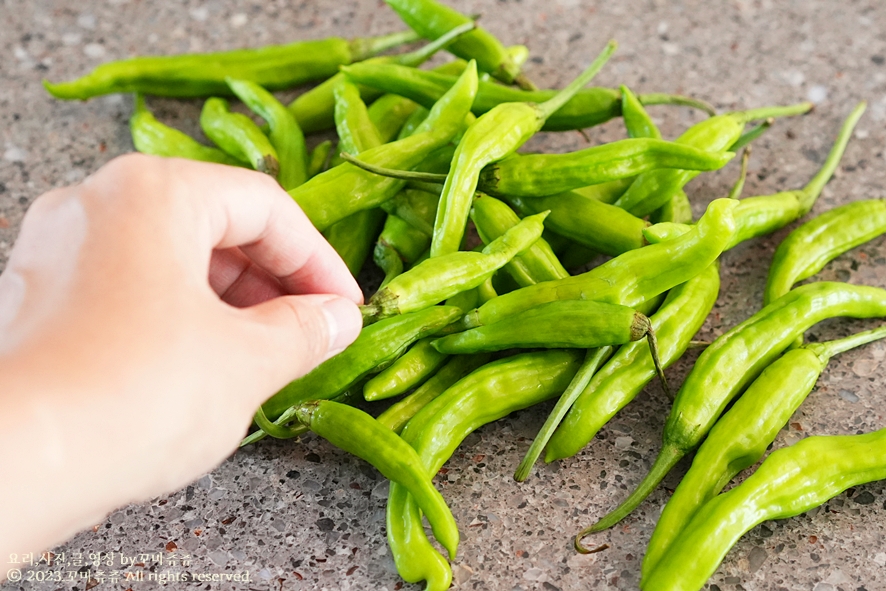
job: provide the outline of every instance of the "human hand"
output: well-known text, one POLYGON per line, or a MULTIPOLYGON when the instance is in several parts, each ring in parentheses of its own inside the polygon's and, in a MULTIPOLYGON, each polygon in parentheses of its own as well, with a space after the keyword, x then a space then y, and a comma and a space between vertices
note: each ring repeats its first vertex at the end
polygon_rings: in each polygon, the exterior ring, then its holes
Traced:
POLYGON ((213 468, 235 449, 257 407, 278 389, 350 344, 360 331, 362 293, 342 261, 290 198, 269 176, 232 167, 132 154, 115 159, 77 186, 54 190, 37 199, 29 211, 5 271, 0 276, 0 450, 4 476, 18 475, 19 486, 0 491, 0 553, 41 550, 100 520, 115 507, 175 490, 213 468))

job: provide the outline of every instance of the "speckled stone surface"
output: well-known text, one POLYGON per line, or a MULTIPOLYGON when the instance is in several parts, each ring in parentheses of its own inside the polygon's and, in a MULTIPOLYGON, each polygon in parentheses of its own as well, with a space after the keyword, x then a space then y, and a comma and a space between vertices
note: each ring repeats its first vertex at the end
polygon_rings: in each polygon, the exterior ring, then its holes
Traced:
MULTIPOLYGON (((614 2, 452 0, 462 12, 483 14, 482 24, 508 43, 525 43, 532 49, 527 74, 543 87, 565 85, 613 37, 621 43, 617 55, 596 79, 600 85, 628 84, 635 92, 681 92, 709 100, 722 110, 810 100, 818 106, 806 117, 780 121, 756 143, 744 195, 761 195, 802 186, 822 162, 845 114, 862 98, 870 101, 835 179, 826 188, 813 214, 853 200, 886 197, 886 4, 878 0, 736 0, 719 2, 636 0, 614 2)), ((235 589, 420 589, 400 581, 385 541, 386 482, 371 466, 312 437, 300 442, 264 441, 240 452, 184 490, 112 513, 106 520, 54 550, 66 560, 24 571, 23 581, 3 584, 2 589, 153 589, 164 576, 172 588, 235 589), (245 576, 249 582, 181 582, 183 574, 245 576), (88 566, 90 553, 111 553, 112 565, 88 566), (121 564, 120 553, 136 564, 121 564)), ((48 189, 78 181, 115 156, 133 150, 126 123, 133 104, 130 96, 110 96, 83 103, 54 101, 42 90, 40 79, 69 79, 104 61, 138 54, 217 50, 310 38, 380 34, 401 28, 396 16, 380 1, 275 0, 150 2, 135 0, 83 2, 3 0, 0 11, 0 255, 2 270, 29 202, 48 189)), ((506 591, 636 588, 645 545, 661 507, 689 464, 685 460, 632 516, 594 540, 612 545, 606 552, 582 557, 571 549, 572 534, 616 505, 642 477, 658 449, 669 401, 654 383, 573 459, 538 468, 527 482, 517 485, 510 476, 552 405, 519 413, 470 435, 436 481, 462 527, 463 540, 454 566, 455 588, 506 591)), ((847 492, 808 514, 756 527, 738 543, 708 584, 711 590, 873 591, 886 588, 886 486, 874 483, 847 492)), ((823 375, 816 390, 779 435, 777 448, 810 435, 865 432, 883 427, 886 344, 874 344, 835 358, 823 375)), ((723 256, 723 287, 717 306, 698 338, 712 339, 759 309, 770 257, 789 229, 742 245, 723 256)), ((879 238, 830 263, 819 278, 886 286, 886 244, 879 238)), ((737 161, 720 172, 702 175, 687 187, 697 215, 712 198, 726 194, 737 173, 737 161)), ((161 120, 196 134, 200 101, 151 100, 150 105, 161 120)), ((650 109, 666 137, 674 138, 700 116, 689 109, 661 106, 650 109)), ((578 133, 539 135, 526 149, 564 151, 585 146, 578 133)), ((826 339, 873 326, 874 322, 834 321, 815 326, 809 338, 826 339)), ((593 144, 624 137, 619 120, 588 132, 593 144)), ((672 384, 680 384, 697 354, 691 353, 667 372, 672 384)), ((93 450, 83 449, 84 476, 88 473, 93 450)), ((26 475, 4 475, 5 487, 26 475)))

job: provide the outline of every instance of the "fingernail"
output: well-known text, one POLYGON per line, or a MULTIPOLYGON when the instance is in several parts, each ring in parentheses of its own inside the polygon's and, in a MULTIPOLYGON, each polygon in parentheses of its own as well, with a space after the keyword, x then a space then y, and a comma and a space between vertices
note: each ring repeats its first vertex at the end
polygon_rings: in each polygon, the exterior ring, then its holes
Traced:
POLYGON ((328 354, 330 357, 342 351, 356 339, 362 327, 362 317, 358 308, 354 302, 341 297, 334 297, 322 303, 322 308, 327 321, 329 340, 328 354))

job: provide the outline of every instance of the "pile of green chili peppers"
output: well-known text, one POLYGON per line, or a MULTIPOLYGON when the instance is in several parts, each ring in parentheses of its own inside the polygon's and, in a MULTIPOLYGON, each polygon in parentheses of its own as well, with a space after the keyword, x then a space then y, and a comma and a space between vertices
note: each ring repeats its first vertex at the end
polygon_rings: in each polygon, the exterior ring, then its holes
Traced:
MULTIPOLYGON (((819 172, 802 188, 739 200, 747 165, 730 196, 710 202, 696 221, 684 186, 701 172, 720 169, 779 118, 807 113, 811 104, 766 107, 719 114, 700 99, 586 86, 617 49, 611 41, 582 74, 562 90, 538 89, 521 69, 529 50, 505 46, 471 19, 434 0, 385 0, 412 30, 378 37, 349 40, 337 38, 210 54, 142 57, 105 64, 77 80, 44 86, 59 99, 83 99, 114 92, 135 93, 131 136, 138 151, 251 168, 275 178, 337 250, 355 276, 365 270, 382 282, 362 308, 365 329, 351 346, 271 397, 255 413, 255 428, 242 443, 314 433, 372 463, 391 483, 386 530, 396 566, 404 579, 437 591, 449 588, 459 540, 458 526, 432 479, 469 432, 513 412, 552 399, 558 400, 515 473, 515 480, 527 479, 542 452, 546 463, 573 456, 654 378, 669 391, 664 371, 683 356, 713 308, 720 290, 720 254, 744 241, 776 231, 809 214, 838 164, 866 104, 860 103, 848 116, 819 172), (518 154, 519 148, 540 131, 579 130, 621 116, 627 138, 566 154, 518 154), (199 125, 212 146, 161 123, 150 113, 146 96, 205 97, 199 125), (671 142, 663 138, 644 106, 668 103, 700 109, 710 115, 671 142), (286 105, 271 92, 308 83, 317 84, 286 105), (430 70, 418 66, 443 49, 456 59, 430 70), (385 53, 421 37, 429 43, 406 53, 385 53), (311 134, 334 129, 338 143, 311 140, 311 134), (438 551, 423 528, 423 515, 447 557, 438 551), (599 253, 612 257, 601 265, 587 266, 599 253)), ((741 534, 763 520, 796 515, 859 483, 886 477, 886 435, 881 431, 856 436, 814 437, 771 454, 753 476, 723 495, 721 491, 740 471, 756 463, 809 392, 832 356, 886 336, 884 327, 826 343, 803 344, 803 332, 828 317, 886 317, 886 289, 817 281, 793 288, 846 251, 886 232, 886 203, 872 199, 841 206, 796 228, 776 250, 760 310, 707 345, 673 400, 659 455, 643 482, 617 508, 577 534, 575 549, 589 553, 583 539, 626 518, 686 454, 698 448, 693 464, 663 511, 642 563, 642 589, 700 589, 741 534)))

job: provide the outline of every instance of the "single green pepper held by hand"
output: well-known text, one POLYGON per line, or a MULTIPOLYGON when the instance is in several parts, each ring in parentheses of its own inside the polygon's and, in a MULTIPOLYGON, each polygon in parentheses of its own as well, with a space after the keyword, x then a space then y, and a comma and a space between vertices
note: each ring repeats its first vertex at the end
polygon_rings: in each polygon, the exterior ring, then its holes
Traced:
POLYGON ((266 416, 271 420, 277 419, 287 408, 304 401, 319 398, 328 399, 348 389, 365 376, 382 368, 397 358, 416 340, 433 334, 457 319, 461 312, 459 308, 452 306, 435 306, 410 314, 405 314, 381 321, 363 329, 358 337, 347 349, 324 362, 304 376, 290 383, 264 403, 262 407, 266 416))
POLYGON ((834 341, 810 344, 800 348, 791 350, 767 367, 730 409, 720 418, 696 453, 692 465, 667 503, 659 519, 644 556, 642 572, 646 575, 653 570, 696 513, 706 502, 715 497, 732 478, 744 469, 756 463, 764 454, 779 432, 812 390, 831 357, 861 345, 886 337, 886 326, 834 341))
POLYGON ((53 84, 47 81, 43 82, 45 89, 57 99, 82 100, 106 94, 131 92, 173 97, 206 97, 232 94, 225 81, 229 77, 248 80, 271 90, 289 88, 311 81, 330 77, 337 73, 339 66, 362 60, 381 52, 416 39, 415 33, 408 31, 378 37, 360 38, 349 41, 341 38, 336 38, 214 53, 161 56, 143 56, 102 64, 87 75, 72 81, 53 84))
POLYGON ((509 103, 500 105, 480 117, 466 130, 453 155, 450 172, 446 179, 437 212, 430 254, 432 258, 458 251, 464 234, 474 193, 477 187, 479 172, 488 164, 509 156, 540 130, 547 117, 561 107, 576 92, 590 81, 614 53, 616 46, 615 42, 610 42, 605 49, 583 73, 553 98, 541 104, 531 103, 509 103))
MULTIPOLYGON (((349 163, 344 163, 316 176, 301 186, 289 192, 291 197, 297 202, 317 229, 322 231, 332 224, 358 211, 377 206, 394 197, 404 186, 406 182, 387 178, 367 172, 349 163)), ((420 126, 418 132, 407 138, 367 150, 360 155, 361 160, 377 165, 394 168, 409 169, 422 163, 436 150, 443 147, 461 130, 476 93, 477 75, 475 65, 469 64, 459 81, 432 109, 428 117, 420 126)))
MULTIPOLYGON (((454 76, 388 64, 362 62, 341 68, 356 82, 408 98, 429 109, 457 80, 454 76)), ((580 90, 556 112, 550 115, 542 126, 542 131, 565 131, 581 129, 604 123, 621 114, 621 96, 618 91, 610 88, 593 87, 580 90)), ((542 103, 553 98, 560 91, 552 89, 526 91, 481 80, 476 101, 471 109, 478 117, 501 104, 513 102, 542 103)), ((700 109, 711 115, 715 114, 714 108, 704 102, 677 95, 656 94, 639 94, 638 98, 643 105, 666 104, 683 105, 700 109)))
POLYGON ((824 503, 850 487, 886 478, 886 429, 862 435, 826 436, 809 437, 790 447, 774 451, 750 477, 738 486, 704 504, 679 537, 649 573, 641 587, 645 591, 693 591, 701 589, 731 548, 743 534, 764 521, 791 517, 805 512, 824 503))
POLYGON ((444 499, 434 487, 431 478, 415 450, 392 431, 379 423, 371 416, 356 408, 328 400, 316 400, 303 403, 295 410, 298 420, 312 431, 336 446, 369 462, 381 472, 383 476, 405 488, 428 519, 436 538, 449 552, 450 556, 454 558, 459 539, 458 527, 444 499))
POLYGON ((780 244, 773 258, 764 295, 764 305, 784 295, 797 283, 814 275, 823 269, 826 264, 841 254, 886 232, 886 201, 877 199, 853 202, 836 208, 822 214, 796 229, 780 244))
POLYGON ((710 265, 720 254, 734 232, 733 211, 737 204, 736 200, 720 199, 712 202, 698 223, 678 238, 627 252, 585 273, 560 280, 544 282, 519 289, 491 300, 465 316, 462 323, 465 329, 493 323, 507 316, 554 300, 583 299, 623 305, 635 308, 644 302, 694 277, 710 265))
POLYGON ((250 164, 252 168, 276 178, 279 170, 277 153, 270 141, 256 124, 248 117, 242 114, 231 112, 227 100, 213 97, 206 100, 200 116, 200 125, 207 137, 226 152, 239 160, 250 164))
MULTIPOLYGON (((657 375, 647 342, 638 341, 620 348, 592 379, 576 400, 547 445, 545 461, 549 462, 573 456, 589 443, 601 428, 639 393, 657 375)), ((692 279, 670 290, 663 304, 650 318, 657 337, 660 361, 664 369, 681 358, 692 339, 706 320, 718 297, 720 284, 719 265, 715 262, 692 279)))
POLYGON ((479 286, 518 254, 529 247, 541 236, 545 213, 527 217, 499 238, 488 245, 480 252, 457 252, 423 261, 408 271, 396 277, 374 295, 366 305, 361 307, 364 317, 364 322, 421 309, 438 303, 456 294, 479 286))
POLYGON ((242 165, 239 161, 221 150, 201 144, 197 140, 178 130, 159 122, 147 108, 143 96, 136 95, 134 113, 130 119, 130 129, 134 147, 137 151, 147 154, 168 157, 177 157, 200 161, 217 163, 238 166, 242 165))
MULTIPOLYGON (((430 475, 436 474, 462 441, 477 428, 515 412, 556 396, 566 388, 579 366, 582 356, 579 350, 550 350, 522 354, 489 363, 465 377, 429 403, 408 422, 402 434, 403 439, 416 449, 430 475)), ((452 575, 448 565, 427 539, 418 506, 403 486, 391 484, 387 508, 387 537, 398 572, 408 582, 427 581, 426 591, 444 591, 449 588, 452 575)))
POLYGON ((699 444, 730 402, 804 331, 821 320, 839 316, 862 318, 886 316, 886 289, 830 282, 821 282, 801 286, 768 305, 756 314, 719 337, 703 352, 677 394, 664 429, 662 449, 643 481, 617 508, 577 535, 575 548, 582 552, 581 538, 591 533, 607 529, 625 517, 647 497, 677 462, 699 444))

